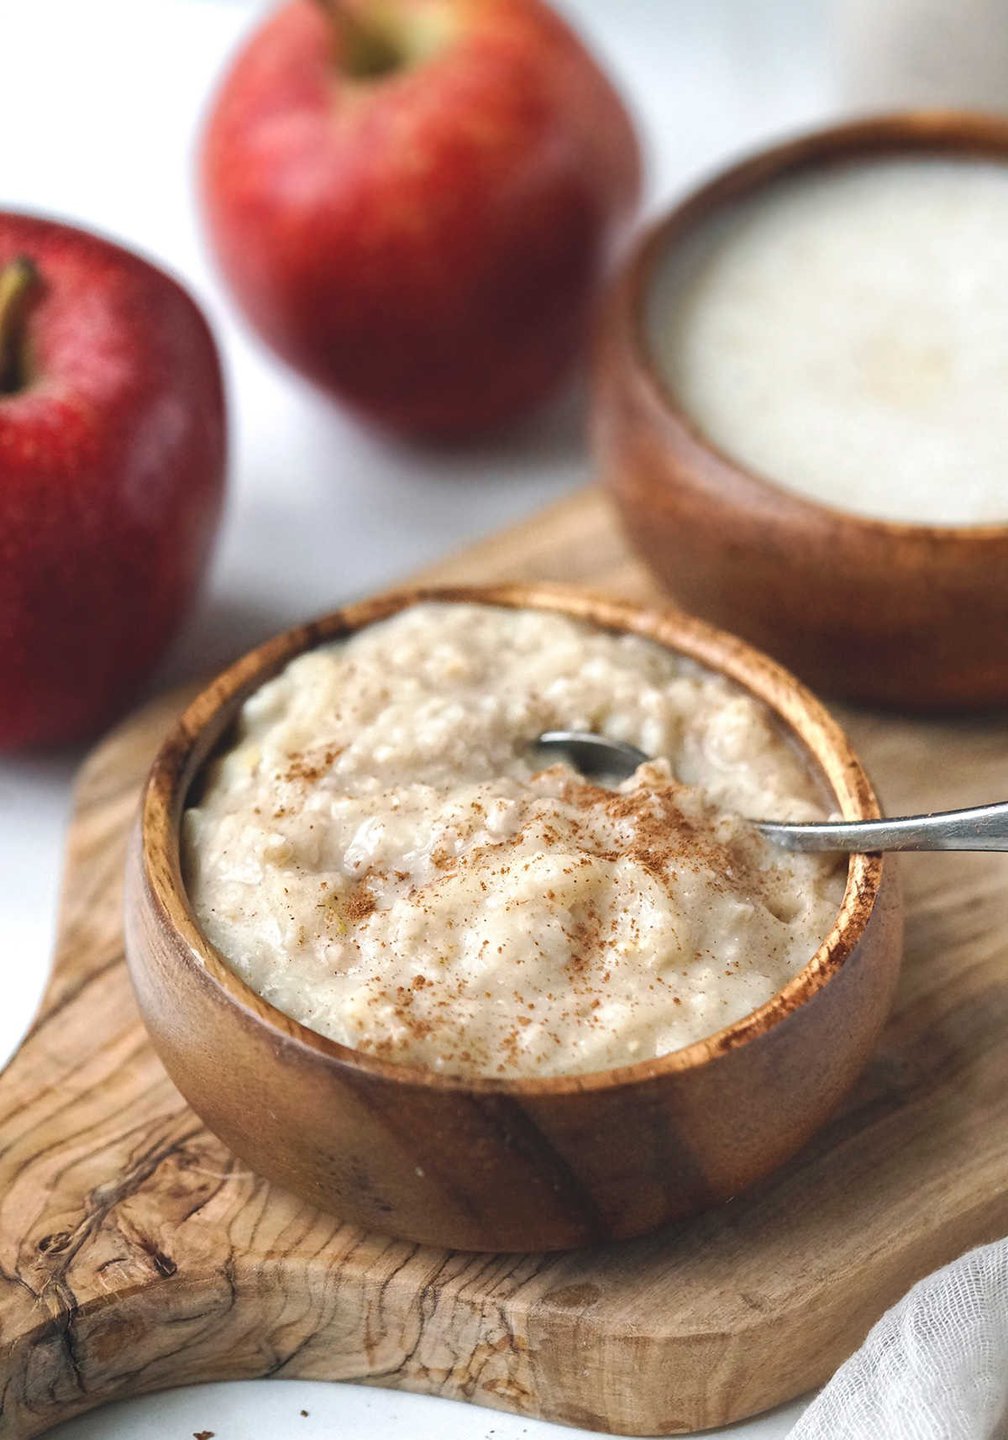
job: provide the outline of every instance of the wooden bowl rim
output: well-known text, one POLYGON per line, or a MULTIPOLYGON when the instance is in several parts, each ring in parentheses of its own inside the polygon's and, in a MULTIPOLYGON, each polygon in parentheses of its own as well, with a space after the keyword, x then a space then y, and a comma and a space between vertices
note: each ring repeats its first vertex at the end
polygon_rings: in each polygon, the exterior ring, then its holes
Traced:
POLYGON ((767 1002, 735 1023, 669 1054, 586 1074, 509 1078, 442 1074, 421 1066, 384 1060, 327 1038, 273 1007, 240 978, 201 931, 187 897, 180 864, 180 824, 184 801, 192 782, 233 721, 242 702, 297 655, 424 601, 465 602, 557 612, 609 629, 642 635, 726 676, 765 703, 783 727, 816 762, 845 819, 879 818, 881 812, 873 787, 844 732, 815 697, 782 666, 739 639, 672 607, 654 609, 552 584, 509 584, 488 586, 423 586, 393 591, 330 613, 313 622, 292 628, 256 647, 219 675, 185 709, 156 756, 142 795, 139 820, 142 870, 147 892, 176 943, 173 949, 186 965, 202 970, 219 995, 277 1040, 287 1041, 337 1066, 392 1081, 448 1091, 544 1097, 633 1085, 697 1067, 766 1033, 817 993, 844 964, 863 936, 890 863, 878 855, 851 855, 846 887, 833 927, 804 968, 767 1002))
POLYGON ((658 266, 671 249, 719 211, 793 175, 854 161, 918 155, 951 156, 1008 161, 1008 117, 980 111, 925 109, 884 114, 806 130, 784 141, 752 151, 694 188, 647 228, 633 249, 615 291, 618 321, 626 326, 632 360, 652 404, 663 413, 678 437, 703 452, 732 480, 743 503, 757 507, 771 500, 777 513, 804 522, 827 519, 831 525, 848 532, 855 545, 860 537, 926 544, 1008 543, 1008 521, 957 525, 923 524, 867 516, 805 496, 739 461, 718 446, 693 420, 659 367, 647 337, 646 300, 658 266))

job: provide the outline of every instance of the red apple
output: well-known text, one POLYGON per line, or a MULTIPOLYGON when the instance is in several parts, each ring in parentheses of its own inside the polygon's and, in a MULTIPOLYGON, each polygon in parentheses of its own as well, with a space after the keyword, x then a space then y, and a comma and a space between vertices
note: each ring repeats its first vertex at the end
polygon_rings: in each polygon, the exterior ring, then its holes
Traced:
POLYGON ((253 327, 292 366, 378 422, 406 431, 453 436, 491 426, 544 398, 584 341, 596 292, 639 195, 640 153, 629 118, 608 80, 571 30, 539 0, 293 0, 255 32, 223 83, 207 125, 202 152, 202 195, 208 229, 221 269, 253 327))
POLYGON ((200 311, 178 284, 147 262, 102 238, 65 225, 23 215, 0 214, 0 749, 68 740, 94 730, 125 702, 162 652, 185 612, 207 562, 221 507, 225 461, 225 420, 221 376, 215 345, 200 311))

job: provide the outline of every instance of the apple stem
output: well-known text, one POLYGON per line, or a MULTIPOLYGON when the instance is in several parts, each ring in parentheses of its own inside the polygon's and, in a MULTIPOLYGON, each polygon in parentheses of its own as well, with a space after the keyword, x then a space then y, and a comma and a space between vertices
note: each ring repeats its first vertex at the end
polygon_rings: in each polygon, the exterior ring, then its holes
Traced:
POLYGON ((7 263, 0 271, 0 395, 15 393, 27 384, 27 371, 25 337, 25 321, 29 300, 39 280, 37 268, 31 260, 24 256, 19 256, 7 263))
POLYGON ((351 77, 364 79, 380 77, 400 67, 403 62, 402 50, 378 19, 372 15, 365 16, 362 5, 342 0, 316 0, 339 36, 342 67, 351 77))

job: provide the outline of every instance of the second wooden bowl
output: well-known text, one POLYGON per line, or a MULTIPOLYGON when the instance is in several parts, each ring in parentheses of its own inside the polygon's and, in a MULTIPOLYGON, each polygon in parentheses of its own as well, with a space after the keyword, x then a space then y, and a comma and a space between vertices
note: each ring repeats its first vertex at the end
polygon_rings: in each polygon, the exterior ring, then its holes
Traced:
POLYGON ((542 587, 513 586, 480 590, 414 591, 357 605, 272 640, 231 667, 187 708, 153 765, 128 859, 125 916, 128 960, 141 1012, 169 1075, 205 1123, 259 1173, 349 1222, 439 1246, 506 1251, 567 1248, 641 1233, 732 1196, 787 1159, 826 1118, 863 1065, 884 1018, 895 986, 901 948, 901 914, 892 862, 876 856, 851 856, 844 902, 833 928, 807 966, 773 999, 733 1026, 678 1052, 598 1074, 513 1080, 445 1076, 350 1050, 300 1025, 250 991, 201 933, 186 897, 180 866, 179 826, 190 788, 247 696, 302 651, 360 629, 424 597, 546 609, 649 637, 727 676, 766 703, 820 774, 835 809, 852 820, 880 814, 872 788, 847 740, 814 698, 778 666, 733 638, 677 613, 662 613, 542 587))
POLYGON ((820 131, 754 155, 687 197, 644 238, 610 296, 599 337, 593 417, 594 448, 602 475, 616 501, 630 537, 659 580, 689 609, 761 646, 826 693, 893 706, 944 711, 1008 703, 1008 525, 946 527, 893 523, 866 518, 804 498, 755 473, 722 452, 694 426, 658 370, 647 340, 646 314, 658 269, 676 247, 734 204, 785 178, 872 158, 931 155, 991 158, 1008 163, 1008 121, 976 115, 936 113, 889 117, 820 131))

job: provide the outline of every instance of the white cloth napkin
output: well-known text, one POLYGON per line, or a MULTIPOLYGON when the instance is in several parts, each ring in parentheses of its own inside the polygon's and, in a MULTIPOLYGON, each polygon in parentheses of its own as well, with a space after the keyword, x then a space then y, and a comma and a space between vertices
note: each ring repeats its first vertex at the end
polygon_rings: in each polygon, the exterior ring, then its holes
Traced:
POLYGON ((838 1371, 789 1434, 788 1440, 1004 1440, 1008 1435, 1008 1238, 971 1252, 916 1284, 872 1329, 862 1347, 838 1371))

